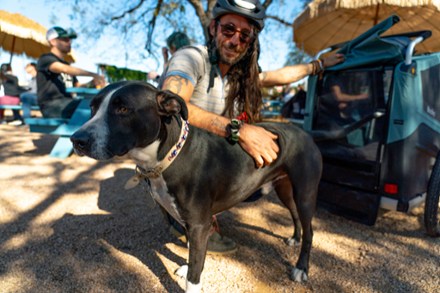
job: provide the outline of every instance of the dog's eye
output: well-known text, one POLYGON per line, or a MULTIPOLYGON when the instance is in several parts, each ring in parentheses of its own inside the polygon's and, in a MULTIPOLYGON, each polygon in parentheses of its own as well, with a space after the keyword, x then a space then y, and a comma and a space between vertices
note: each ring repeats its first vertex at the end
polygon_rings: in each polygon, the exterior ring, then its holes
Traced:
POLYGON ((117 108, 116 111, 117 114, 124 114, 128 113, 129 110, 127 110, 129 109, 123 106, 121 106, 117 108))

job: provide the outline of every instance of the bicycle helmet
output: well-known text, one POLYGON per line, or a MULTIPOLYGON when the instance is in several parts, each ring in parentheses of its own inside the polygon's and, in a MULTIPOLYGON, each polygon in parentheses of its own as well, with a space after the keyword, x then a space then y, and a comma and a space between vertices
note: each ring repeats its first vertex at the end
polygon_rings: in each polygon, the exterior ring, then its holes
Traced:
POLYGON ((258 0, 218 0, 212 12, 214 19, 226 14, 237 14, 245 17, 254 22, 259 30, 261 31, 264 27, 265 10, 258 0))

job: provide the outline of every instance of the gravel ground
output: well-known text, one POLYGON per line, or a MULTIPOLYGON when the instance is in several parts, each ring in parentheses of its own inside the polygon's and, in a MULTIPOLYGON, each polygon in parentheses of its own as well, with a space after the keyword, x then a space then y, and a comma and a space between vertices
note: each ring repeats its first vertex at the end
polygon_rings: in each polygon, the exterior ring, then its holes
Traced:
MULTIPOLYGON (((0 126, 0 292, 183 292, 184 281, 174 276, 172 272, 185 262, 187 250, 169 234, 159 209, 140 186, 127 192, 122 188, 125 182, 133 173, 133 163, 121 160, 102 163, 75 155, 63 160, 47 156, 55 140, 51 136, 29 133, 28 127, 0 126)), ((304 284, 293 283, 289 278, 289 267, 296 262, 299 251, 285 246, 284 241, 292 232, 289 215, 274 195, 270 195, 254 203, 243 203, 218 217, 222 233, 234 239, 239 245, 238 252, 227 256, 207 256, 202 280, 205 292, 440 292, 440 240, 426 237, 423 226, 423 206, 408 214, 382 211, 375 226, 371 227, 349 221, 318 208, 313 224, 315 232, 310 264, 309 281, 304 284)))

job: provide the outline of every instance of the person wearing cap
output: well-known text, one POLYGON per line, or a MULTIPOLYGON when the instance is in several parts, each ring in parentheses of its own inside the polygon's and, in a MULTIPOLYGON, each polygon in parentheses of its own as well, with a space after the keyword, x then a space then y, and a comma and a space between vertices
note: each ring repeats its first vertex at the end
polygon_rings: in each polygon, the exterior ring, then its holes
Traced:
MULTIPOLYGON (((260 111, 262 104, 261 87, 290 84, 312 74, 316 74, 320 72, 326 67, 334 65, 344 60, 342 55, 336 54, 321 60, 317 60, 307 64, 301 64, 284 67, 278 70, 262 72, 258 64, 259 50, 259 34, 264 27, 265 10, 258 0, 218 0, 212 11, 213 17, 208 27, 209 37, 207 46, 192 46, 181 49, 175 53, 163 75, 163 81, 159 86, 164 90, 169 90, 181 96, 187 103, 189 114, 189 122, 193 125, 207 130, 213 133, 227 138, 231 141, 236 141, 249 155, 253 157, 258 168, 271 163, 276 160, 279 149, 276 141, 278 136, 252 123, 260 121, 260 111), (240 121, 237 128, 237 119, 240 121)), ((208 245, 208 251, 227 252, 235 250, 235 244, 232 240, 213 232, 208 245)), ((173 229, 182 232, 182 230, 170 220, 173 229)), ((291 189, 290 183, 286 185, 291 189)), ((283 180, 278 180, 281 185, 283 180)))
POLYGON ((71 41, 77 37, 76 33, 71 29, 66 29, 56 26, 49 29, 46 34, 46 38, 49 43, 51 48, 49 53, 43 54, 39 59, 37 65, 37 87, 38 103, 44 117, 51 118, 70 118, 79 104, 81 100, 73 99, 70 93, 65 92, 67 87, 78 87, 83 86, 78 83, 77 76, 86 76, 93 77, 93 81, 96 86, 104 86, 105 82, 104 77, 95 73, 72 66, 64 59, 71 50, 71 41))

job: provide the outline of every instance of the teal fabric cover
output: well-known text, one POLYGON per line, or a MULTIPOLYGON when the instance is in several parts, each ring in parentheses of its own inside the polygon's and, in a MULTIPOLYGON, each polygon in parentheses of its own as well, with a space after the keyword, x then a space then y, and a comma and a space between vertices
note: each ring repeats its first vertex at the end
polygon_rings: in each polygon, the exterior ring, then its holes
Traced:
POLYGON ((344 62, 335 66, 325 69, 329 71, 336 71, 365 66, 371 66, 389 64, 396 64, 405 59, 405 50, 410 41, 409 37, 402 37, 386 38, 380 36, 395 24, 401 20, 397 15, 392 15, 369 30, 356 38, 348 42, 337 52, 344 54, 345 58, 344 62))
MULTIPOLYGON (((390 111, 389 129, 388 134, 387 143, 395 142, 403 139, 411 135, 422 123, 432 128, 438 133, 440 133, 440 122, 430 114, 428 110, 424 108, 422 83, 421 76, 421 72, 439 64, 440 64, 440 53, 417 56, 413 57, 413 66, 406 66, 403 62, 397 65, 394 74, 392 101, 390 111)), ((435 109, 435 111, 439 111, 440 109, 435 109)))
MULTIPOLYGON (((422 79, 421 78, 422 72, 440 63, 440 53, 413 56, 411 65, 407 67, 404 63, 406 48, 411 40, 407 37, 381 37, 379 36, 399 21, 399 17, 393 15, 372 28, 360 36, 345 44, 338 52, 345 55, 345 62, 326 69, 326 71, 340 71, 357 68, 362 68, 389 65, 395 67, 393 79, 389 126, 387 144, 404 139, 412 134, 423 123, 440 133, 440 117, 434 117, 428 110, 424 108, 422 79)), ((310 76, 308 80, 306 111, 303 127, 306 131, 312 130, 314 107, 316 107, 318 76, 310 76)), ((435 113, 440 116, 440 109, 434 109, 435 113)), ((435 80, 434 83, 440 83, 439 79, 435 80)))

